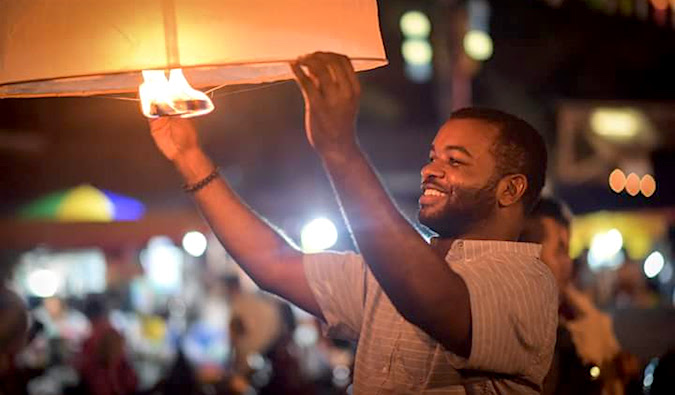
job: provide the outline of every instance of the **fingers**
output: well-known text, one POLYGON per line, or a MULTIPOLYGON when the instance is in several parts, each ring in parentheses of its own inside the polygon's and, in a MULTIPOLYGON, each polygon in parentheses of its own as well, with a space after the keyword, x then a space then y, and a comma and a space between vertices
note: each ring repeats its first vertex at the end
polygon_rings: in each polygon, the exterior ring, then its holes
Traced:
POLYGON ((300 86, 302 92, 306 99, 310 97, 314 97, 318 95, 318 89, 315 84, 304 71, 298 62, 291 62, 290 64, 292 72, 295 76, 296 80, 300 86))
POLYGON ((340 69, 342 73, 344 79, 349 85, 351 92, 358 94, 360 94, 360 85, 356 73, 350 60, 345 56, 339 56, 338 59, 341 65, 340 69))
POLYGON ((309 71, 318 81, 318 90, 324 94, 328 94, 337 87, 336 81, 334 78, 334 73, 331 73, 329 62, 322 57, 315 53, 309 56, 301 57, 298 61, 301 65, 306 66, 309 71))
POLYGON ((317 52, 310 55, 299 58, 298 63, 305 66, 318 82, 318 90, 325 96, 329 96, 334 93, 351 96, 360 94, 360 86, 350 61, 346 56, 333 53, 317 52))

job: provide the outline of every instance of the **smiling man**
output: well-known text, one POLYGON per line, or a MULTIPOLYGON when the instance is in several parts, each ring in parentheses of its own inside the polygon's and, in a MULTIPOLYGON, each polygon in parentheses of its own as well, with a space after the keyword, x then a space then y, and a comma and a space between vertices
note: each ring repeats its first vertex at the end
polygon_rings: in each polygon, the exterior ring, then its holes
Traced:
POLYGON ((495 110, 467 109, 455 112, 441 128, 431 146, 429 163, 423 167, 419 220, 438 234, 429 245, 397 210, 357 143, 355 123, 361 89, 349 60, 344 56, 319 52, 299 59, 291 65, 305 100, 305 123, 308 140, 321 158, 360 253, 334 253, 303 254, 269 224, 250 210, 234 193, 199 146, 194 125, 185 119, 165 118, 151 122, 151 132, 160 150, 173 162, 221 242, 244 270, 264 289, 287 299, 324 320, 329 334, 358 341, 354 383, 354 394, 396 394, 537 393, 551 360, 557 322, 557 292, 552 272, 539 260, 539 245, 516 242, 521 232, 526 213, 536 201, 545 180, 546 148, 539 134, 523 120, 495 110))

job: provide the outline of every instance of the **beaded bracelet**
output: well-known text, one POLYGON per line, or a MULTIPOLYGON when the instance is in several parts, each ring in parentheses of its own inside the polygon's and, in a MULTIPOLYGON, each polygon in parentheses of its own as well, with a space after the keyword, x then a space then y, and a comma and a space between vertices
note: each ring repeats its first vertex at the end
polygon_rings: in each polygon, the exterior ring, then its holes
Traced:
POLYGON ((212 172, 203 179, 192 185, 186 184, 182 185, 183 190, 188 193, 194 193, 198 191, 206 186, 215 179, 219 176, 219 167, 216 167, 212 172))

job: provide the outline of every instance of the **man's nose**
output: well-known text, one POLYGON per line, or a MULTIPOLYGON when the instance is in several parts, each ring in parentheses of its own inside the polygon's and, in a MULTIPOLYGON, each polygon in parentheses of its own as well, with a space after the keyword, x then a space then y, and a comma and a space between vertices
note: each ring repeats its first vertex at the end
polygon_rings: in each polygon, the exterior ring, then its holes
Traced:
POLYGON ((420 174, 423 182, 431 177, 440 178, 444 177, 445 174, 441 167, 433 163, 429 163, 422 167, 420 174))

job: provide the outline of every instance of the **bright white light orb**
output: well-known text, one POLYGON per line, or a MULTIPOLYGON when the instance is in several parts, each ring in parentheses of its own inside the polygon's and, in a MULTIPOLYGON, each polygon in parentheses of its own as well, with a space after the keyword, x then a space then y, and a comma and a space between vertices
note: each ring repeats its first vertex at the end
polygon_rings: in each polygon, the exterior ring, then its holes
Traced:
POLYGON ((596 270, 602 267, 614 267, 620 264, 619 253, 623 245, 623 238, 620 232, 616 229, 612 229, 605 233, 599 233, 594 236, 592 240, 588 256, 589 261, 589 265, 592 269, 596 270))
POLYGON ((412 65, 422 65, 429 64, 433 57, 433 50, 429 42, 425 40, 415 39, 404 40, 402 47, 402 52, 405 62, 412 65))
POLYGON ((657 251, 653 251, 647 258, 644 263, 643 268, 645 275, 649 278, 654 278, 660 273, 664 266, 665 262, 663 255, 657 251))
POLYGON ((206 250, 207 246, 207 240, 205 236, 200 232, 196 231, 190 231, 185 234, 182 240, 182 245, 184 250, 190 255, 195 257, 199 257, 203 255, 206 250))
POLYGON ((56 273, 51 270, 45 269, 40 269, 31 273, 28 277, 27 281, 30 292, 36 296, 45 298, 54 296, 58 290, 59 284, 59 279, 56 273))
POLYGON ((141 263, 145 270, 145 274, 152 285, 155 291, 169 294, 178 292, 181 288, 182 284, 184 255, 180 248, 176 247, 173 243, 171 239, 166 236, 155 236, 149 240, 147 248, 141 252, 141 263))
POLYGON ((401 16, 400 23, 400 29, 405 37, 416 38, 424 38, 428 37, 431 30, 431 24, 427 15, 419 11, 408 11, 401 16))
POLYGON ((301 242, 303 250, 307 252, 316 252, 324 250, 331 247, 336 243, 338 236, 337 230, 334 224, 329 220, 325 218, 318 218, 305 225, 301 233, 301 242))
POLYGON ((598 366, 594 366, 590 368, 589 373, 592 379, 597 379, 600 375, 600 369, 598 366))
POLYGON ((485 32, 477 30, 469 30, 464 37, 463 42, 464 50, 468 56, 477 61, 484 61, 490 58, 493 53, 493 42, 490 36, 485 32))
POLYGON ((315 326, 308 324, 302 324, 298 325, 293 334, 293 337, 296 343, 301 346, 307 347, 315 345, 319 338, 319 334, 315 326))

